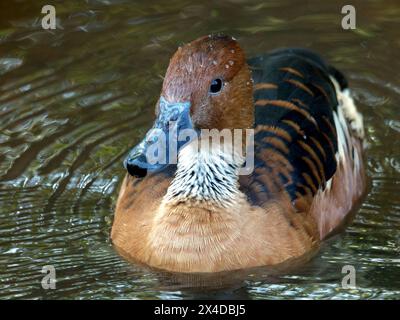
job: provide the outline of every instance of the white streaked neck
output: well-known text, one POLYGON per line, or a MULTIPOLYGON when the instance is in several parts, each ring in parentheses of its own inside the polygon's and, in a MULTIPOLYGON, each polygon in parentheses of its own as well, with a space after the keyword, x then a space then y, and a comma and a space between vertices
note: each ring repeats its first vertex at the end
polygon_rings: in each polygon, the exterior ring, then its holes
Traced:
POLYGON ((240 196, 238 181, 238 171, 243 162, 243 158, 237 155, 233 156, 232 152, 227 152, 218 146, 217 148, 197 148, 197 144, 191 143, 179 151, 177 169, 175 176, 169 187, 164 199, 164 203, 170 203, 189 202, 197 204, 204 203, 224 207, 228 207, 234 205, 240 196))

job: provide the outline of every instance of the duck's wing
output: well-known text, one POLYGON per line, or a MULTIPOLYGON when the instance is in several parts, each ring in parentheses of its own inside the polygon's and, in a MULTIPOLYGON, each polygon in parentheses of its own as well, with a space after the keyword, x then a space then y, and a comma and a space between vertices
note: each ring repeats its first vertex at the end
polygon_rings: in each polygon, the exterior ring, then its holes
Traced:
POLYGON ((267 202, 283 193, 301 210, 310 210, 315 214, 319 225, 322 238, 338 225, 347 214, 365 189, 365 180, 362 161, 362 144, 363 132, 362 117, 357 111, 347 89, 347 81, 340 72, 325 63, 316 53, 303 49, 281 49, 248 61, 251 68, 254 82, 255 120, 255 168, 252 175, 241 178, 241 185, 252 204, 262 206, 267 202))

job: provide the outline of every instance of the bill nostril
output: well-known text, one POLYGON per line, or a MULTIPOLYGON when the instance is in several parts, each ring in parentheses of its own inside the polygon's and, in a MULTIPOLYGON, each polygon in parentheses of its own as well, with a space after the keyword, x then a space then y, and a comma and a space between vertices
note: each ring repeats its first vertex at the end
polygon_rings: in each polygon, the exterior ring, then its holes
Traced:
POLYGON ((145 168, 141 168, 140 166, 132 164, 127 164, 127 170, 130 175, 138 178, 142 178, 146 176, 147 174, 147 169, 145 168))

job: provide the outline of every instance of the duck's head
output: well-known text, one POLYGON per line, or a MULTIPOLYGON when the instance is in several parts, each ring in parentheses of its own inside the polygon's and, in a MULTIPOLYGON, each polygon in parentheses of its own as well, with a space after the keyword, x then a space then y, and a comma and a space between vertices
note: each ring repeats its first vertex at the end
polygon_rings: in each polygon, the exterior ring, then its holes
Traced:
POLYGON ((124 162, 125 167, 131 175, 138 177, 144 177, 147 173, 160 170, 173 160, 169 158, 171 153, 171 143, 176 146, 177 152, 184 145, 186 141, 170 141, 187 129, 197 130, 204 129, 241 129, 250 128, 253 124, 254 115, 253 108, 253 88, 250 71, 246 61, 245 55, 236 40, 229 36, 215 35, 200 38, 179 48, 170 61, 164 80, 161 95, 156 105, 156 119, 152 128, 146 135, 143 141, 132 150, 124 162), (159 160, 161 144, 163 148, 165 163, 155 163, 147 157, 155 151, 159 160))

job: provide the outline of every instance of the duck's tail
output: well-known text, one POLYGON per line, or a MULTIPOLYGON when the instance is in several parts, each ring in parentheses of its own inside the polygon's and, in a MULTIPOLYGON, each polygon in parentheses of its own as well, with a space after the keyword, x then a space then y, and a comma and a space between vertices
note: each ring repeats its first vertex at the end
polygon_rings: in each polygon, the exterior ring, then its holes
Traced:
POLYGON ((344 117, 348 122, 351 130, 352 130, 356 137, 363 141, 365 137, 364 127, 363 122, 363 118, 362 114, 358 111, 353 99, 350 89, 348 87, 348 82, 347 80, 340 71, 333 67, 329 67, 331 80, 335 87, 338 104, 339 111, 343 112, 344 117))
POLYGON ((363 148, 365 147, 363 119, 362 114, 357 110, 346 79, 337 69, 330 67, 330 78, 335 87, 338 104, 337 110, 333 111, 334 122, 337 133, 338 151, 336 155, 337 167, 336 172, 327 183, 327 187, 316 196, 313 202, 312 211, 316 218, 318 223, 321 238, 325 238, 333 232, 339 230, 341 226, 345 226, 352 214, 358 207, 362 198, 366 191, 367 183, 363 159, 363 148))

